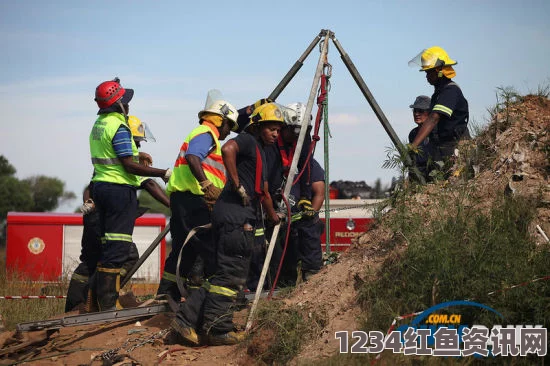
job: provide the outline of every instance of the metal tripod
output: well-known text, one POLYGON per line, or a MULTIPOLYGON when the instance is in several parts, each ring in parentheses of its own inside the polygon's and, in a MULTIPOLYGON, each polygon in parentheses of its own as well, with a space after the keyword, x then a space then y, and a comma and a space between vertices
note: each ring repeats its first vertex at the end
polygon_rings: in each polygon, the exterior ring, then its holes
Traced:
MULTIPOLYGON (((406 160, 405 164, 412 167, 412 162, 404 147, 385 115, 381 109, 349 56, 336 38, 334 32, 323 28, 314 39, 271 93, 268 97, 275 101, 276 99, 302 67, 304 61, 321 40, 323 40, 321 51, 305 112, 306 117, 311 114, 323 67, 327 64, 328 44, 329 38, 333 42, 340 55, 342 60, 388 135, 394 145, 406 160)), ((301 128, 286 184, 284 190, 284 196, 288 198, 293 182, 294 176, 297 172, 298 161, 309 122, 305 117, 302 122, 301 128)), ((280 224, 276 224, 269 245, 257 288, 263 288, 264 283, 280 228, 280 224)), ((257 292, 253 302, 246 326, 246 331, 250 331, 254 317, 256 308, 261 294, 257 292)), ((425 183, 424 178, 418 175, 420 182, 425 183)), ((329 210, 327 198, 325 200, 325 208, 329 210)), ((326 230, 326 237, 330 238, 330 230, 326 230)), ((325 161, 325 166, 329 163, 325 161)), ((415 170, 412 171, 416 174, 415 170)))

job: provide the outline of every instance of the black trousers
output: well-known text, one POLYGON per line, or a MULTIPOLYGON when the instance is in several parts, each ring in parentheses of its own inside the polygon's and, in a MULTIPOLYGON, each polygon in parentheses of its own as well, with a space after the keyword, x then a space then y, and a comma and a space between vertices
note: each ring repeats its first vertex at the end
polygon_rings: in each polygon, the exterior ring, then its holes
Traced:
POLYGON ((137 215, 138 207, 136 188, 125 185, 97 182, 94 186, 93 196, 99 216, 101 235, 104 240, 101 249, 101 253, 99 261, 104 268, 121 268, 129 259, 130 252, 129 245, 133 244, 132 236, 137 215))
MULTIPOLYGON (((183 244, 189 233, 194 227, 205 225, 211 222, 211 214, 202 196, 195 195, 189 192, 175 192, 170 195, 170 200, 172 215, 170 221, 170 231, 172 238, 172 248, 170 253, 165 262, 164 271, 169 273, 175 276, 177 266, 178 256, 183 244)), ((204 264, 204 270, 205 274, 212 274, 214 265, 213 256, 215 252, 213 241, 212 230, 200 231, 187 243, 182 252, 182 256, 180 264, 180 275, 185 278, 188 277, 198 256, 202 257, 204 264)))
POLYGON ((216 245, 216 266, 215 274, 207 281, 203 285, 199 291, 194 291, 186 301, 180 304, 180 308, 176 316, 184 325, 202 329, 203 333, 221 334, 233 331, 234 327, 233 320, 233 313, 235 309, 237 295, 244 287, 246 283, 252 249, 254 245, 254 231, 245 231, 241 225, 217 223, 214 228, 214 238, 216 245))

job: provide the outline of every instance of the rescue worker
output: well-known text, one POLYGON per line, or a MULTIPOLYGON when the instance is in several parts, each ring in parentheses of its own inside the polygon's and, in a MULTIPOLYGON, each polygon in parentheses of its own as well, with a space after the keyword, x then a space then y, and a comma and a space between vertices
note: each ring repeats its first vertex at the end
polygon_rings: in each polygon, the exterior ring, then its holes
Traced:
MULTIPOLYGON (((452 158, 459 141, 463 139, 470 139, 468 128, 469 113, 468 104, 460 88, 452 79, 457 74, 452 66, 458 63, 450 58, 445 50, 438 46, 434 46, 424 50, 409 62, 411 66, 416 64, 422 68, 418 71, 425 71, 428 83, 434 86, 434 92, 431 99, 429 116, 419 129, 417 135, 409 146, 412 152, 417 153, 422 142, 428 137, 433 145, 433 156, 435 161, 442 161, 450 166, 452 158)), ((449 172, 445 172, 448 177, 449 172)))
MULTIPOLYGON (((187 297, 187 294, 180 294, 176 280, 176 271, 179 254, 187 236, 194 227, 205 225, 211 222, 211 211, 226 182, 226 173, 222 158, 222 153, 220 141, 225 139, 231 131, 237 129, 237 109, 225 100, 217 100, 198 113, 199 125, 191 131, 182 144, 166 189, 170 199, 172 215, 170 221, 170 230, 172 238, 172 249, 165 262, 163 275, 157 291, 157 295, 167 294, 179 303, 181 296, 187 297)), ((184 247, 181 256, 180 273, 185 283, 189 278, 193 266, 198 257, 202 257, 204 266, 208 266, 215 254, 214 246, 212 242, 212 233, 208 231, 201 231, 184 247)))
POLYGON ((105 81, 98 85, 95 92, 95 100, 99 108, 98 117, 92 129, 89 137, 91 158, 95 173, 93 179, 93 196, 96 208, 99 213, 102 247, 100 259, 96 268, 95 280, 91 287, 93 300, 97 300, 99 311, 112 310, 121 307, 117 300, 120 283, 120 274, 122 267, 129 259, 129 246, 133 243, 132 236, 138 209, 136 190, 140 185, 140 177, 161 177, 166 183, 172 173, 171 169, 159 169, 144 165, 139 163, 140 154, 131 136, 131 132, 127 123, 128 105, 134 94, 133 90, 123 88, 118 78, 112 81, 105 81))
MULTIPOLYGON (((274 205, 278 210, 278 205, 282 200, 282 195, 290 169, 303 119, 305 115, 306 107, 303 103, 297 102, 282 107, 285 123, 278 138, 277 143, 265 147, 266 160, 269 167, 268 178, 270 193, 274 200, 274 205)), ((288 197, 290 205, 294 206, 298 201, 302 209, 311 213, 311 185, 310 181, 311 171, 311 162, 306 162, 311 143, 310 135, 311 125, 311 116, 310 116, 307 134, 303 144, 298 163, 298 172, 303 171, 297 183, 293 185, 293 192, 299 196, 292 195, 288 197)), ((270 241, 272 230, 268 226, 263 233, 264 237, 258 235, 251 260, 250 274, 247 283, 250 290, 256 289, 264 263, 266 248, 266 240, 270 241)), ((269 277, 264 288, 271 288, 270 280, 275 276, 278 269, 285 239, 286 225, 284 225, 276 241, 273 258, 270 263, 269 277)), ((295 275, 293 280, 281 279, 288 284, 295 283, 295 275)), ((295 175, 294 180, 299 177, 295 175)), ((261 103, 263 99, 256 103, 261 103)))
MULTIPOLYGON (((415 101, 408 107, 412 108, 413 115, 413 119, 417 126, 410 131, 408 138, 409 143, 412 143, 424 121, 429 117, 431 98, 425 95, 421 95, 416 97, 415 101)), ((419 154, 414 155, 415 161, 413 162, 427 182, 431 180, 429 173, 431 169, 428 166, 432 164, 433 160, 431 149, 430 138, 426 137, 419 146, 419 154)), ((416 174, 409 174, 410 179, 417 180, 416 174)))
MULTIPOLYGON (((81 242, 81 254, 79 258, 81 262, 79 264, 72 274, 67 293, 65 308, 65 312, 71 311, 79 305, 85 303, 88 295, 89 285, 89 281, 95 272, 96 266, 100 258, 101 248, 101 230, 99 220, 99 214, 95 207, 94 201, 92 197, 93 187, 93 181, 83 191, 83 203, 79 210, 83 213, 83 232, 81 242)), ((135 116, 128 116, 128 122, 132 135, 134 141, 139 149, 141 141, 150 141, 154 142, 155 140, 147 125, 135 116)), ((164 191, 153 179, 143 177, 139 188, 147 190, 152 197, 169 208, 169 200, 164 191)), ((121 272, 121 280, 123 280, 127 272, 132 268, 139 258, 139 253, 136 245, 132 242, 129 247, 130 252, 129 259, 123 266, 121 272)), ((141 164, 148 165, 152 164, 152 159, 149 154, 143 153, 141 164)))
POLYGON ((308 199, 311 203, 311 209, 304 205, 292 208, 292 216, 290 230, 289 241, 283 264, 282 273, 286 275, 287 284, 292 285, 296 285, 298 263, 301 262, 301 276, 303 281, 308 281, 312 275, 318 273, 323 263, 322 258, 321 238, 324 228, 324 223, 320 220, 318 211, 321 209, 324 202, 325 190, 325 174, 324 170, 314 158, 311 163, 311 173, 312 193, 310 197, 304 197, 300 194, 299 185, 294 185, 291 191, 291 195, 308 199))
POLYGON ((272 224, 278 223, 280 218, 274 210, 266 177, 268 169, 263 150, 264 146, 275 143, 284 121, 281 109, 275 103, 266 103, 255 109, 251 116, 249 125, 236 137, 228 141, 222 148, 222 154, 228 177, 228 181, 216 203, 212 215, 212 221, 216 246, 216 267, 212 277, 207 281, 184 302, 180 304, 180 308, 171 324, 172 328, 183 337, 184 341, 197 346, 199 342, 196 330, 203 334, 205 343, 212 345, 223 345, 236 344, 245 338, 245 331, 236 331, 233 321, 237 295, 244 287, 246 282, 255 229, 262 221, 262 206, 272 224))

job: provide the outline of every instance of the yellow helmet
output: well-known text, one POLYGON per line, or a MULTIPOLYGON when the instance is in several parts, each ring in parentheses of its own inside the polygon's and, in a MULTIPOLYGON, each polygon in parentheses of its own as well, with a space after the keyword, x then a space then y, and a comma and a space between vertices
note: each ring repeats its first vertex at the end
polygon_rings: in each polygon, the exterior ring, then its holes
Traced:
POLYGON ((260 107, 255 108, 250 117, 250 122, 245 128, 245 129, 253 125, 260 124, 258 123, 277 122, 283 124, 285 123, 285 121, 282 110, 278 104, 274 103, 267 103, 259 106, 260 107))
POLYGON ((128 124, 130 128, 134 140, 139 141, 150 141, 154 142, 156 141, 145 122, 143 122, 137 117, 132 115, 128 117, 128 124))
POLYGON ((422 51, 409 62, 409 66, 417 65, 421 67, 420 71, 426 71, 438 67, 457 65, 457 62, 449 57, 446 51, 442 48, 438 46, 434 46, 429 48, 422 51))

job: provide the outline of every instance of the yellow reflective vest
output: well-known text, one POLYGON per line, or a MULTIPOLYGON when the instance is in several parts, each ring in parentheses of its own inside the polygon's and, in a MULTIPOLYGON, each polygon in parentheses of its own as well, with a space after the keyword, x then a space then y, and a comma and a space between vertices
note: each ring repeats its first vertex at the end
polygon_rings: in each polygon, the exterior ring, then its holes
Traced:
POLYGON ((226 180, 226 173, 222 157, 220 144, 217 131, 212 130, 216 127, 214 127, 205 122, 192 131, 187 137, 183 143, 174 166, 172 174, 166 188, 168 195, 177 191, 183 192, 188 191, 196 195, 205 195, 202 191, 199 183, 192 173, 185 157, 190 141, 195 137, 201 134, 210 133, 215 144, 214 150, 201 162, 206 178, 220 189, 224 187, 226 180))
MULTIPOLYGON (((116 155, 112 144, 112 140, 120 126, 124 126, 130 130, 126 123, 124 116, 119 113, 109 113, 100 115, 96 121, 89 136, 91 158, 95 173, 92 179, 93 182, 106 182, 118 184, 125 184, 133 186, 139 186, 140 182, 139 177, 133 174, 128 173, 116 155)), ((139 162, 139 152, 132 138, 132 149, 134 161, 139 162)))

